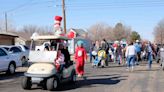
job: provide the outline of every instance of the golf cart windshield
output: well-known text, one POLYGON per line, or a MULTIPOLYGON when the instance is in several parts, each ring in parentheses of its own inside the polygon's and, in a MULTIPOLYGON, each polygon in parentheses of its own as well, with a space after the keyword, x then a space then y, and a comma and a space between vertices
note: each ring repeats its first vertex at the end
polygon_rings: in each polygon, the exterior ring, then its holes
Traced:
POLYGON ((32 38, 30 49, 29 60, 29 62, 48 62, 53 63, 57 56, 57 52, 59 48, 60 45, 63 45, 64 41, 68 40, 68 38, 63 36, 48 35, 46 36, 36 36, 32 38))

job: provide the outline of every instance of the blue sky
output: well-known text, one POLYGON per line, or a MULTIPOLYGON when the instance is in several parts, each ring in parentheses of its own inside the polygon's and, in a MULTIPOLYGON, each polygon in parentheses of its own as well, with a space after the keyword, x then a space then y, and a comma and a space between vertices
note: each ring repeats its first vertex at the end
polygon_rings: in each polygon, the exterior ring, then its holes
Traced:
MULTIPOLYGON (((67 28, 88 28, 92 25, 97 23, 102 22, 109 24, 110 26, 114 26, 116 23, 121 22, 126 25, 129 26, 135 31, 139 32, 142 38, 153 40, 153 33, 154 28, 160 20, 164 19, 164 1, 162 0, 66 0, 66 6, 67 24, 67 28)), ((23 27, 21 26, 32 24, 42 26, 52 26, 54 22, 52 18, 56 15, 62 15, 61 4, 61 0, 0 0, 0 20, 4 20, 4 12, 7 11, 8 15, 8 19, 18 28, 23 27)))

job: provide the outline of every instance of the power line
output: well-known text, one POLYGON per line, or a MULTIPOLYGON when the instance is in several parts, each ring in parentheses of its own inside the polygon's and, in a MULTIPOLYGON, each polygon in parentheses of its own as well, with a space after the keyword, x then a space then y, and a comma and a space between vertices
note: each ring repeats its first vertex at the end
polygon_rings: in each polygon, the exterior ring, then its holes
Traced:
POLYGON ((140 3, 160 3, 164 2, 164 1, 152 1, 148 0, 150 1, 144 1, 140 2, 136 1, 138 2, 134 1, 128 2, 130 1, 126 2, 128 1, 124 1, 118 2, 119 1, 112 2, 106 3, 108 2, 86 2, 74 3, 75 2, 67 3, 67 5, 77 4, 76 5, 78 4, 85 5, 91 4, 90 5, 105 4, 128 4, 126 3, 130 4, 133 3, 131 4, 140 3))
POLYGON ((96 3, 88 4, 90 3, 86 4, 82 4, 80 5, 75 4, 77 5, 66 4, 66 6, 71 7, 86 7, 90 6, 91 7, 96 6, 94 7, 101 6, 118 6, 127 5, 125 6, 132 5, 157 5, 164 4, 164 2, 155 2, 143 3, 139 2, 137 3, 96 3))
POLYGON ((66 4, 67 8, 72 9, 88 9, 86 10, 91 9, 97 9, 102 8, 100 9, 113 8, 141 8, 146 7, 144 8, 155 7, 164 7, 164 2, 162 3, 155 3, 147 4, 141 3, 140 4, 138 3, 139 4, 135 3, 131 4, 133 3, 129 4, 130 3, 117 5, 110 4, 106 4, 92 5, 93 6, 89 5, 86 5, 82 6, 84 5, 78 6, 67 6, 66 4))
POLYGON ((43 1, 41 2, 40 0, 37 2, 33 2, 36 0, 31 0, 27 2, 16 7, 6 11, 7 12, 13 12, 20 9, 28 6, 32 6, 41 4, 50 3, 54 1, 43 1))
POLYGON ((25 5, 29 5, 32 1, 31 0, 27 2, 16 7, 6 11, 7 12, 12 12, 21 8, 27 6, 25 5))
MULTIPOLYGON (((66 4, 67 9, 88 9, 86 10, 91 9, 95 9, 99 8, 103 9, 104 8, 109 8, 107 7, 112 8, 129 8, 133 7, 136 8, 147 7, 145 8, 150 7, 163 7, 164 5, 164 1, 144 1, 140 2, 121 2, 117 3, 119 2, 115 3, 117 2, 103 3, 105 2, 101 3, 99 2, 89 3, 77 5, 78 4, 66 4)), ((57 7, 61 7, 63 5, 56 5, 57 7)))

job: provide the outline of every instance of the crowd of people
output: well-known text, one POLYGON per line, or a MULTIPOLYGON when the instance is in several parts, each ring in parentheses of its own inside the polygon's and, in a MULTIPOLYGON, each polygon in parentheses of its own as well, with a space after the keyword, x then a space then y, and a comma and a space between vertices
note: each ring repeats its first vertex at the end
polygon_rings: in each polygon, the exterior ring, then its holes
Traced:
MULTIPOLYGON (((125 65, 127 66, 127 70, 131 69, 133 71, 134 66, 140 64, 140 62, 144 61, 148 61, 148 69, 151 69, 151 67, 153 59, 158 62, 159 60, 159 46, 155 44, 150 42, 151 41, 141 41, 137 40, 134 42, 124 43, 121 41, 115 41, 113 44, 109 43, 104 39, 101 41, 97 41, 94 43, 92 45, 90 49, 90 62, 94 62, 96 58, 96 56, 98 56, 99 55, 95 53, 97 53, 101 50, 104 50, 107 57, 105 59, 106 62, 113 62, 118 64, 119 65, 125 65)), ((104 65, 108 66, 108 63, 104 64, 101 66, 104 67, 104 65)))
MULTIPOLYGON (((111 62, 117 63, 119 65, 126 65, 127 67, 127 71, 133 71, 135 65, 139 65, 141 61, 148 61, 148 69, 150 70, 152 67, 152 62, 154 58, 157 62, 159 59, 159 46, 148 41, 146 42, 142 42, 138 40, 137 40, 134 42, 125 43, 117 41, 112 44, 107 42, 104 38, 102 41, 97 41, 94 43, 92 45, 90 49, 90 62, 93 63, 96 61, 98 61, 97 66, 99 66, 103 67, 108 66, 108 63, 111 62)), ((82 77, 84 74, 84 65, 86 60, 87 62, 87 53, 83 45, 84 45, 84 42, 82 41, 78 41, 77 44, 77 46, 75 50, 74 58, 76 65, 76 72, 78 76, 78 77, 82 77)), ((58 55, 55 61, 55 65, 58 66, 59 71, 62 70, 63 66, 69 64, 65 64, 69 62, 63 62, 66 61, 70 61, 70 55, 67 48, 62 45, 59 46, 58 55)))

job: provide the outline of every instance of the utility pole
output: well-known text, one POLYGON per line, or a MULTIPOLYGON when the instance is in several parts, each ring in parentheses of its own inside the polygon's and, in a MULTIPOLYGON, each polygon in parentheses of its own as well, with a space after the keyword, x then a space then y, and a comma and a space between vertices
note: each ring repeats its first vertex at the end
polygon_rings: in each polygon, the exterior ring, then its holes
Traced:
POLYGON ((8 30, 8 25, 7 16, 7 12, 5 12, 5 27, 6 33, 8 30))
POLYGON ((63 22, 64 26, 64 32, 66 35, 66 19, 65 6, 65 0, 62 0, 62 4, 63 16, 64 24, 63 22))
POLYGON ((163 48, 163 33, 161 29, 161 45, 163 48))

